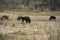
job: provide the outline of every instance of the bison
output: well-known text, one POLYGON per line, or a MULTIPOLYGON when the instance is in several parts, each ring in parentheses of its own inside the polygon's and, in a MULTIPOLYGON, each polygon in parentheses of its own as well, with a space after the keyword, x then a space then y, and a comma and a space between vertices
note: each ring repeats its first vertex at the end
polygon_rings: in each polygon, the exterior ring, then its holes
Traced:
POLYGON ((50 16, 49 20, 51 21, 52 20, 56 20, 56 17, 54 16, 50 16))
POLYGON ((6 15, 3 15, 0 19, 1 20, 8 20, 10 18, 6 15))
POLYGON ((19 21, 22 20, 22 24, 25 20, 26 22, 27 23, 31 23, 31 21, 30 17, 26 16, 22 17, 24 16, 18 16, 17 20, 19 21))

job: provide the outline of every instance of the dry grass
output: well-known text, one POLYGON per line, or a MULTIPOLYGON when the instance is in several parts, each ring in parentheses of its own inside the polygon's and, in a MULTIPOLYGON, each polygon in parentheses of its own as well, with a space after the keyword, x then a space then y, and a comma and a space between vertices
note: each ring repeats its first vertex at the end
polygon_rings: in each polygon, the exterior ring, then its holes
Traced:
MULTIPOLYGON (((25 24, 23 24, 16 22, 15 27, 12 26, 11 23, 3 28, 0 29, 0 30, 3 31, 1 32, 6 34, 7 32, 7 39, 5 37, 5 40, 8 40, 8 39, 11 40, 21 40, 19 39, 24 40, 28 40, 26 39, 31 40, 48 40, 48 39, 50 36, 51 35, 55 34, 54 35, 58 32, 56 31, 59 30, 60 26, 60 22, 56 21, 52 22, 53 21, 32 21, 32 23, 30 24, 23 23, 25 24)), ((15 23, 15 22, 14 21, 14 23, 15 23)), ((13 23, 12 22, 12 24, 13 24, 13 23)))
MULTIPOLYGON (((3 40, 57 40, 58 39, 59 40, 60 35, 59 37, 60 33, 60 16, 57 16, 57 20, 55 21, 50 21, 48 20, 49 16, 30 16, 32 20, 33 21, 29 24, 23 23, 23 24, 19 21, 16 20, 16 19, 18 15, 13 16, 12 14, 9 14, 10 18, 10 20, 6 21, 0 21, 0 23, 3 23, 1 24, 0 25, 0 31, 3 35, 4 34, 3 40)), ((8 15, 7 13, 6 15, 8 15)), ((3 15, 3 14, 2 13, 2 15, 3 15)))

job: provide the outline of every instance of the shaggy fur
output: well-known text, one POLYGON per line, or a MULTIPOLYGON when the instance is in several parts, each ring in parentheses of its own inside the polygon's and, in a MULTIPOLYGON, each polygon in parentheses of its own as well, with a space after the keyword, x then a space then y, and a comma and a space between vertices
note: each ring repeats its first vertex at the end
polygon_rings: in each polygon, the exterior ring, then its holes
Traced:
POLYGON ((22 20, 22 24, 25 20, 26 22, 27 23, 31 23, 31 21, 30 17, 26 16, 22 17, 23 16, 18 16, 17 20, 22 20))
POLYGON ((3 15, 0 19, 3 20, 8 20, 10 18, 6 15, 3 15))
POLYGON ((54 16, 50 16, 49 20, 56 20, 56 17, 54 16))

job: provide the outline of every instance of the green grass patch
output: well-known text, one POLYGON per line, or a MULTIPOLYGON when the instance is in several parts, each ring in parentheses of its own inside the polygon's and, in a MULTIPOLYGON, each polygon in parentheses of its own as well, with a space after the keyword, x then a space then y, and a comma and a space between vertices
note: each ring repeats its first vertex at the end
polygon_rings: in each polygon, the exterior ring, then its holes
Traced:
POLYGON ((57 11, 53 12, 32 12, 31 11, 29 12, 30 11, 26 12, 21 11, 23 12, 15 11, 4 11, 5 13, 12 14, 22 15, 26 15, 35 16, 60 16, 60 12, 57 11))

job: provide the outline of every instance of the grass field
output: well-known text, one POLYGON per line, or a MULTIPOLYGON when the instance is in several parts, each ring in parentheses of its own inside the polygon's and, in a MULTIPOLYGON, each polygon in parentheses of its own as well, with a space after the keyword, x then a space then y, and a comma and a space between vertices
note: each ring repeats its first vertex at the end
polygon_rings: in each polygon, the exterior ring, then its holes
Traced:
POLYGON ((13 11, 4 11, 4 13, 15 14, 21 15, 25 15, 36 16, 53 16, 51 15, 56 16, 60 16, 60 12, 59 11, 51 12, 25 12, 13 11))
POLYGON ((1 12, 0 15, 4 15, 5 14, 9 16, 10 18, 10 20, 6 21, 7 20, 3 21, 0 21, 0 23, 3 23, 1 24, 0 25, 0 31, 3 35, 4 33, 3 39, 1 40, 60 40, 60 13, 58 12, 40 12, 42 13, 34 12, 17 12, 7 11, 9 12, 5 11, 7 12, 1 12), (32 22, 29 24, 23 23, 22 25, 21 21, 17 21, 16 19, 18 15, 23 15, 21 16, 27 15, 31 17, 32 22), (50 15, 53 15, 57 17, 57 20, 55 21, 49 21, 49 19, 48 19, 50 15), (46 17, 45 18, 45 16, 46 16, 46 17))
MULTIPOLYGON (((53 23, 52 21, 32 21, 32 23, 31 24, 26 24, 24 23, 24 24, 18 23, 18 22, 16 22, 15 27, 11 25, 11 23, 9 24, 9 26, 7 25, 7 26, 6 25, 4 30, 2 29, 1 30, 3 30, 3 33, 5 33, 6 34, 4 38, 4 40, 50 40, 49 38, 50 38, 50 36, 53 36, 51 37, 52 38, 52 40, 57 40, 57 38, 59 38, 60 36, 57 35, 60 35, 60 34, 57 34, 58 32, 60 33, 59 31, 60 31, 60 22, 59 21, 54 21, 53 23), (4 31, 5 30, 5 31, 4 31), (7 34, 6 33, 7 33, 7 34), (53 38, 52 37, 53 37, 53 38), (53 39, 54 38, 54 39, 53 39)), ((15 23, 15 22, 14 23, 15 23)), ((12 23, 13 24, 13 23, 12 23)))

